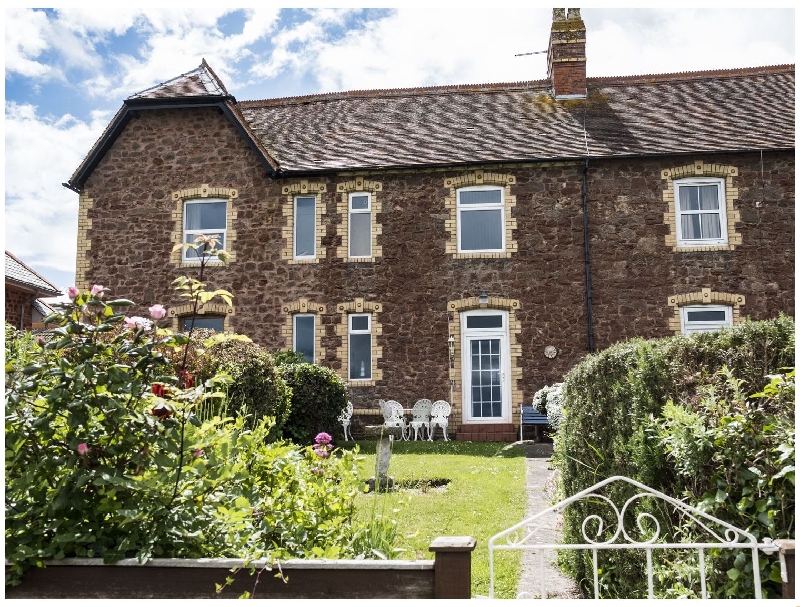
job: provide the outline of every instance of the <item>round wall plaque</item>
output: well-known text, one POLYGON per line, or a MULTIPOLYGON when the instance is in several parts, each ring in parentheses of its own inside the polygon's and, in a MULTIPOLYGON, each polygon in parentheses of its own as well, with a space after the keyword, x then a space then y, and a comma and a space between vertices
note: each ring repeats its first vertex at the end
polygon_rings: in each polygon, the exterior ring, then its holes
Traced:
POLYGON ((545 356, 550 359, 554 358, 557 354, 557 350, 555 346, 549 345, 545 347, 544 352, 545 356))

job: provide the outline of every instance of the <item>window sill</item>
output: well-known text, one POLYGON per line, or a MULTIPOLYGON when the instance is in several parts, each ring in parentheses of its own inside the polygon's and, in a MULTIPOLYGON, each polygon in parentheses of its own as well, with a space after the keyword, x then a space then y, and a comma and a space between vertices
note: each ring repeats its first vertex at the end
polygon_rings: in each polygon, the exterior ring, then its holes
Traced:
POLYGON ((350 387, 367 387, 376 385, 376 380, 348 380, 346 384, 350 387))
POLYGON ((508 251, 503 252, 462 252, 453 254, 454 259, 492 259, 511 258, 512 254, 508 251))
POLYGON ((695 252, 718 251, 727 251, 734 250, 735 246, 728 244, 720 244, 698 245, 688 245, 687 244, 674 246, 673 250, 677 252, 695 252))

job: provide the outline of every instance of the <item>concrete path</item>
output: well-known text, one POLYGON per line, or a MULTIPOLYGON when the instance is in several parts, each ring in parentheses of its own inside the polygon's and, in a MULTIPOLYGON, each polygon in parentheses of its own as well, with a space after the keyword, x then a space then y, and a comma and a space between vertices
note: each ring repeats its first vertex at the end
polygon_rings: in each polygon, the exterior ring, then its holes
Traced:
MULTIPOLYGON (((528 492, 528 500, 526 518, 534 515, 546 509, 551 505, 548 493, 548 487, 552 487, 554 471, 549 468, 549 458, 552 454, 552 444, 525 441, 520 445, 526 450, 526 485, 528 492)), ((547 599, 573 599, 582 598, 574 581, 563 574, 555 563, 555 552, 548 550, 545 555, 545 569, 544 574, 547 599)), ((541 565, 539 552, 523 551, 521 575, 517 591, 520 599, 541 598, 541 565)), ((546 526, 538 530, 534 536, 535 541, 545 543, 557 542, 560 537, 560 518, 550 516, 546 526)))

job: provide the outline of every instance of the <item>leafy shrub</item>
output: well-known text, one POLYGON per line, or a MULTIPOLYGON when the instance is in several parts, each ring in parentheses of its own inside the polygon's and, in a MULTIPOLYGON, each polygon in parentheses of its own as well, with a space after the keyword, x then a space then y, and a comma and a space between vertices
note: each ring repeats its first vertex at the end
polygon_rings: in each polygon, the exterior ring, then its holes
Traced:
POLYGON ((274 361, 277 366, 305 363, 306 361, 303 354, 290 350, 275 350, 271 352, 274 361))
POLYGON ((308 363, 286 365, 279 367, 282 377, 291 390, 291 411, 284 427, 284 437, 290 438, 299 444, 306 444, 318 433, 328 429, 339 427, 338 417, 343 409, 347 406, 348 396, 345 382, 332 369, 308 363))
MULTIPOLYGON (((564 496, 572 495, 602 480, 616 475, 627 476, 670 495, 680 495, 689 488, 685 480, 678 480, 679 471, 668 457, 664 445, 652 435, 651 429, 663 422, 663 410, 668 401, 684 404, 695 412, 703 398, 703 386, 709 384, 724 366, 739 380, 741 394, 759 393, 768 381, 766 376, 782 368, 792 366, 794 357, 794 321, 782 316, 771 321, 749 322, 721 331, 653 340, 633 340, 616 344, 604 351, 587 357, 567 374, 562 391, 565 414, 555 442, 555 459, 560 470, 559 493, 564 496)), ((601 580, 603 596, 615 598, 639 598, 647 585, 641 555, 633 551, 602 551, 601 580)), ((583 502, 564 515, 564 542, 583 542, 581 526, 585 518, 599 510, 583 502)), ((561 559, 576 580, 592 580, 592 567, 589 558, 567 550, 561 559)), ((633 487, 615 484, 609 487, 608 498, 621 505, 633 495, 633 487)), ((669 528, 673 522, 666 513, 660 513, 662 529, 669 528)), ((694 503, 702 501, 702 491, 688 500, 694 503)), ((697 422, 696 417, 682 432, 697 422)))
POLYGON ((548 423, 553 430, 557 430, 562 421, 563 413, 562 403, 563 399, 562 391, 563 383, 557 383, 550 386, 546 386, 539 390, 534 395, 532 405, 539 413, 547 415, 548 423))
MULTIPOLYGON (((133 320, 114 310, 132 304, 125 300, 105 302, 100 288, 76 296, 67 311, 47 318, 59 324, 56 340, 44 345, 34 364, 20 364, 21 357, 8 357, 5 424, 6 584, 18 584, 25 570, 48 559, 72 557, 100 557, 109 562, 128 556, 144 562, 154 557, 223 557, 240 558, 339 557, 370 558, 376 556, 364 538, 364 526, 353 521, 354 497, 362 487, 353 453, 339 453, 328 441, 324 451, 266 442, 272 427, 263 417, 249 428, 242 417, 232 423, 217 416, 202 422, 194 413, 206 397, 220 398, 221 393, 208 393, 202 385, 180 387, 176 377, 159 374, 179 355, 187 339, 133 320)), ((6 352, 21 352, 15 335, 7 335, 6 352)))
POLYGON ((291 404, 291 393, 269 353, 248 339, 219 339, 211 331, 196 331, 192 339, 201 355, 197 355, 187 363, 187 369, 197 382, 203 382, 220 373, 230 376, 232 382, 227 386, 225 414, 232 417, 241 416, 249 417, 251 427, 264 416, 274 419, 272 438, 279 438, 289 415, 291 404))
MULTIPOLYGON (((758 538, 794 538, 795 477, 794 402, 794 371, 773 377, 763 391, 746 398, 740 382, 724 367, 701 391, 701 401, 695 405, 666 403, 662 420, 652 427, 676 473, 675 488, 694 501, 698 499, 703 510, 713 516, 751 533, 758 538)), ((753 595, 751 560, 723 550, 717 559, 708 585, 721 598, 753 595)), ((769 582, 761 586, 770 596, 780 597, 780 563, 774 559, 763 559, 761 577, 769 582)), ((692 584, 685 582, 685 588, 692 588, 692 584)))

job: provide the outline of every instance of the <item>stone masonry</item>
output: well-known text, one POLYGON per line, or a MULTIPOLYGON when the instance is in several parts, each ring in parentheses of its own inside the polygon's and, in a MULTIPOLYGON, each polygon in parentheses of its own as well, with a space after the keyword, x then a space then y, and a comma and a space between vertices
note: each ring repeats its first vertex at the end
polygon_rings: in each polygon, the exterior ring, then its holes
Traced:
MULTIPOLYGON (((169 285, 180 273, 196 276, 197 268, 172 264, 176 205, 173 194, 207 186, 229 200, 229 236, 235 233, 235 258, 229 265, 209 267, 206 276, 209 287, 232 290, 234 304, 225 326, 270 349, 292 347, 287 315, 302 302, 312 302, 320 322, 317 343, 321 363, 347 377, 346 312, 359 302, 369 303, 373 321, 373 381, 350 385, 350 398, 358 411, 376 411, 377 399, 395 399, 409 407, 419 398, 444 399, 454 405, 448 435, 508 437, 514 426, 461 429, 460 367, 450 360, 448 340, 454 329, 452 302, 472 302, 484 290, 499 309, 511 311, 513 422, 518 424, 519 404, 529 403, 536 389, 558 380, 588 352, 582 201, 583 162, 548 162, 484 166, 482 173, 504 176, 511 254, 492 258, 453 255, 452 183, 476 175, 475 167, 318 174, 309 179, 318 203, 318 253, 313 263, 289 263, 291 215, 285 211, 301 179, 272 179, 231 123, 216 111, 202 108, 145 111, 129 123, 88 179, 80 201, 78 277, 82 285, 104 284, 115 297, 128 297, 139 303, 139 313, 155 302, 177 310, 183 303, 169 285), (345 256, 346 184, 359 181, 373 196, 373 258, 351 261, 345 256), (556 358, 545 358, 544 348, 550 344, 558 350, 556 358)), ((691 302, 707 292, 735 305, 737 319, 765 319, 794 310, 794 153, 760 153, 594 160, 586 173, 595 347, 599 349, 626 338, 672 336, 679 297, 691 293, 691 302), (672 212, 664 193, 675 168, 699 163, 736 169, 730 174, 737 196, 730 201, 729 228, 737 237, 726 250, 680 250, 671 245, 665 215, 672 212)))

